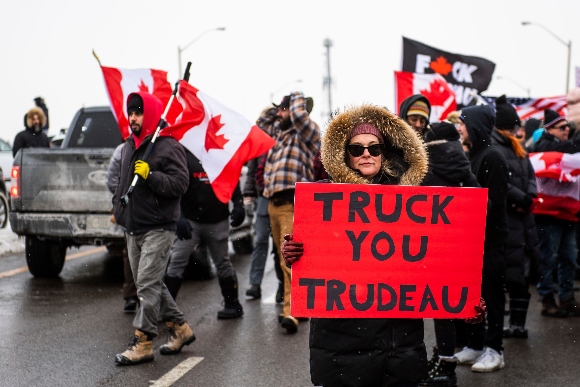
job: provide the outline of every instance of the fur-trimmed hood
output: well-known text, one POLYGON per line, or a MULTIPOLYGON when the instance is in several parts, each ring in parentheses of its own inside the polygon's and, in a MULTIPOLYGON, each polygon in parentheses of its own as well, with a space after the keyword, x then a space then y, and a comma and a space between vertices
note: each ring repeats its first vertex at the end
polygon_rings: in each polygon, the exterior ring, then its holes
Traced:
POLYGON ((428 159, 424 144, 414 130, 400 118, 389 111, 385 108, 369 104, 365 104, 357 107, 348 108, 344 111, 334 114, 323 136, 321 151, 321 160, 332 181, 336 183, 347 183, 364 184, 370 182, 357 172, 346 165, 346 148, 351 132, 355 126, 361 123, 370 123, 380 130, 385 138, 386 145, 385 155, 381 168, 383 173, 391 177, 396 177, 399 185, 419 185, 428 171, 428 159))
POLYGON ((46 117, 42 109, 38 107, 34 107, 30 109, 26 115, 26 127, 32 129, 32 123, 33 115, 36 114, 39 116, 40 124, 40 128, 43 128, 46 124, 46 117))

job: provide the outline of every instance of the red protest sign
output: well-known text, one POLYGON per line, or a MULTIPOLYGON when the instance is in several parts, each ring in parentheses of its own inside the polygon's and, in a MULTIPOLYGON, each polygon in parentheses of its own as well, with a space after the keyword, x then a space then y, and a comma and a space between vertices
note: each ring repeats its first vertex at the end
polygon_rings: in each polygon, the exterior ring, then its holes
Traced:
POLYGON ((296 183, 293 239, 304 243, 304 256, 292 266, 292 293, 291 312, 293 316, 307 317, 388 318, 466 318, 475 316, 474 306, 479 304, 480 295, 487 198, 487 189, 473 188, 425 187, 312 183, 296 183))

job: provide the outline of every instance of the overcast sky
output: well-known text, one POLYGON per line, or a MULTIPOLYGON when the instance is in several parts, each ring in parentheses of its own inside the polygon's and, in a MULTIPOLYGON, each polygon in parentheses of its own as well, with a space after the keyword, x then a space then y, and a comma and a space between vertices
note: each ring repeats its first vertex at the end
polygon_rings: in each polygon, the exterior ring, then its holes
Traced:
POLYGON ((182 53, 182 64, 192 61, 190 84, 254 121, 273 95, 275 103, 291 90, 301 90, 315 99, 312 117, 324 128, 328 109, 328 99, 322 85, 327 69, 324 41, 328 37, 333 43, 330 55, 332 109, 367 102, 379 104, 395 110, 393 71, 401 69, 402 36, 454 53, 483 57, 496 63, 494 79, 485 95, 525 96, 528 87, 533 97, 563 95, 565 90, 567 47, 539 26, 521 26, 523 20, 541 24, 564 41, 572 40, 572 64, 570 88, 575 84, 574 67, 580 64, 580 1, 571 1, 435 1, 299 0, 283 2, 268 0, 141 1, 105 0, 96 1, 72 0, 19 0, 0 4, 0 62, 2 127, 0 137, 12 143, 15 135, 23 129, 23 116, 38 95, 44 97, 50 112, 50 136, 69 124, 75 112, 82 106, 108 105, 102 74, 91 52, 95 50, 104 66, 124 68, 155 68, 168 71, 172 85, 178 78, 178 48, 200 37, 182 53), (225 26, 225 31, 206 31, 225 26))

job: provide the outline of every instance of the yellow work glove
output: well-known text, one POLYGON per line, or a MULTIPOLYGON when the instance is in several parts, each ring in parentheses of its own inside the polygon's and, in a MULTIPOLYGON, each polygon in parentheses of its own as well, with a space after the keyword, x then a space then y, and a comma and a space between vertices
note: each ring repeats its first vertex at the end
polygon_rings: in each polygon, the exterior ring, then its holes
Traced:
POLYGON ((144 161, 140 160, 137 160, 135 164, 135 168, 134 173, 138 175, 144 179, 145 180, 149 177, 150 169, 148 163, 144 161))

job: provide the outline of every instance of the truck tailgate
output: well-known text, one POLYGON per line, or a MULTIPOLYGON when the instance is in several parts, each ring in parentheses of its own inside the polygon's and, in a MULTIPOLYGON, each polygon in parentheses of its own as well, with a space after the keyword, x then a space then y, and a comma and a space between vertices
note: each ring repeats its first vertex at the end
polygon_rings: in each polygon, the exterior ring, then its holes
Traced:
POLYGON ((112 196, 106 187, 106 178, 109 162, 114 150, 110 148, 99 149, 95 148, 82 148, 62 149, 31 148, 22 150, 20 169, 21 198, 15 211, 56 213, 63 212, 101 213, 106 212, 112 207, 111 200, 112 196))

